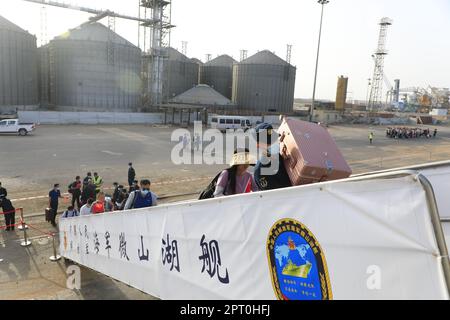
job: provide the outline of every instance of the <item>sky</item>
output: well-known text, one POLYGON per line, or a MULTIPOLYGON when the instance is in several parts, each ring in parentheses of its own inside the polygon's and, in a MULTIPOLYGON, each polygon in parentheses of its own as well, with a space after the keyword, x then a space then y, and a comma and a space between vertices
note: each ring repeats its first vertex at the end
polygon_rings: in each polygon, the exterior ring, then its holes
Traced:
MULTIPOLYGON (((377 47, 380 19, 385 16, 394 20, 388 32, 387 45, 389 53, 385 61, 385 73, 391 84, 396 79, 401 79, 401 87, 450 87, 450 0, 331 0, 325 7, 316 94, 316 98, 335 100, 337 79, 341 75, 349 77, 348 100, 366 100, 368 86, 368 79, 372 77, 374 66, 371 56, 377 47)), ((183 41, 187 41, 187 55, 205 61, 207 54, 212 54, 213 58, 221 54, 228 54, 239 60, 241 50, 248 50, 248 56, 267 48, 285 60, 287 43, 293 45, 291 63, 297 67, 295 98, 308 98, 312 96, 321 6, 314 0, 172 0, 172 24, 176 25, 171 34, 171 45, 181 51, 183 41)), ((41 41, 41 5, 19 0, 0 0, 0 14, 22 28, 37 36, 39 45, 41 41)), ((90 14, 47 6, 47 38, 50 39, 88 20, 90 14)), ((137 16, 139 0, 67 0, 63 2, 99 9, 108 9, 120 13, 137 16)), ((137 45, 138 33, 137 22, 116 19, 116 32, 133 43, 137 45)), ((101 23, 107 24, 106 18, 101 23)), ((383 91, 387 91, 385 84, 383 91)))

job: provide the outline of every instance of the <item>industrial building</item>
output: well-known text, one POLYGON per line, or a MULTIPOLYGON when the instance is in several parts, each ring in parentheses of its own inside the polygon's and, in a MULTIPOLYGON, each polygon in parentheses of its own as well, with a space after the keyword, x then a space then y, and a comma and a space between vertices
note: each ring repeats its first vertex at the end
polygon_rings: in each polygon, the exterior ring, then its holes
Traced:
POLYGON ((166 102, 176 96, 194 87, 199 84, 199 70, 200 66, 198 62, 195 60, 190 59, 175 49, 173 48, 167 48, 167 59, 163 62, 164 73, 166 76, 163 82, 163 102, 166 102))
POLYGON ((23 108, 27 106, 36 106, 38 102, 37 56, 36 37, 4 18, 0 16, 0 112, 6 113, 20 107, 23 108))
POLYGON ((293 111, 294 92, 295 86, 296 68, 271 52, 266 50, 258 53, 248 58, 233 66, 233 78, 232 101, 238 105, 240 109, 264 112, 276 112, 289 113, 293 111))
POLYGON ((200 83, 208 85, 213 88, 218 92, 229 99, 232 99, 233 68, 233 65, 238 62, 228 55, 221 55, 214 59, 207 62, 200 67, 200 83))
POLYGON ((75 111, 92 110, 109 110, 114 111, 127 110, 132 111, 137 109, 141 103, 141 50, 100 23, 86 23, 54 39, 39 49, 41 63, 40 70, 40 95, 42 105, 55 106, 62 109, 68 108, 75 111))
POLYGON ((235 106, 230 99, 227 98, 209 86, 204 84, 201 84, 175 97, 168 102, 178 104, 212 107, 235 106))

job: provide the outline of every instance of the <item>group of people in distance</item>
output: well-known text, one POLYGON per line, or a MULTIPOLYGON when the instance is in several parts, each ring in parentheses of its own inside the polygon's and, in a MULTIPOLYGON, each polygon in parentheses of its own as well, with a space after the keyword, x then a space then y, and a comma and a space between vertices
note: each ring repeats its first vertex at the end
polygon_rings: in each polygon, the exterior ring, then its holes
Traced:
POLYGON ((434 129, 433 133, 429 128, 423 129, 419 128, 397 127, 396 128, 388 127, 386 131, 386 136, 390 138, 397 139, 410 139, 419 138, 423 137, 428 139, 434 137, 432 138, 436 138, 438 130, 434 129))
MULTIPOLYGON (((151 181, 148 179, 143 179, 139 182, 135 180, 136 174, 131 162, 129 163, 128 176, 128 182, 129 186, 128 190, 122 185, 116 182, 113 183, 112 194, 106 193, 103 189, 103 180, 96 172, 92 178, 90 171, 83 180, 78 175, 75 179, 68 187, 68 191, 72 197, 70 206, 62 213, 61 218, 69 218, 79 216, 109 212, 143 208, 156 206, 158 198, 156 194, 151 191, 151 181)), ((56 218, 58 210, 59 201, 62 197, 59 184, 55 184, 53 189, 49 193, 49 208, 46 210, 50 211, 48 220, 56 227, 56 218)))

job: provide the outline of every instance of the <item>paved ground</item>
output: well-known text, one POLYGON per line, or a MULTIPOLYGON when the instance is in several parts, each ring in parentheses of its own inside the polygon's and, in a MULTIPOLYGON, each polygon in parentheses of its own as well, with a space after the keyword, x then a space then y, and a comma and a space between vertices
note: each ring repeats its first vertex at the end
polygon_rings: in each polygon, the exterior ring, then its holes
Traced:
MULTIPOLYGON (((97 171, 103 177, 107 188, 113 181, 126 182, 127 164, 131 160, 135 165, 138 176, 151 178, 154 191, 161 195, 187 194, 200 191, 224 165, 189 165, 177 166, 170 161, 171 150, 176 143, 169 141, 174 127, 129 126, 40 126, 34 135, 25 137, 11 136, 0 136, 0 180, 7 189, 16 207, 24 207, 25 215, 42 211, 46 206, 45 195, 55 182, 59 182, 64 190, 76 175, 84 176, 87 171, 97 171), (37 196, 45 197, 31 200, 17 200, 37 196)), ((5 259, 0 264, 0 299, 151 299, 152 297, 89 270, 82 269, 83 286, 81 291, 66 290, 66 268, 64 262, 52 263, 47 259, 52 253, 51 242, 37 230, 30 230, 33 245, 26 249, 20 247, 20 233, 7 233, 0 230, 0 258, 5 259)), ((438 139, 397 140, 386 139, 384 127, 350 126, 333 126, 329 129, 355 173, 359 173, 414 164, 450 159, 450 127, 436 127, 439 131, 438 139), (375 143, 370 147, 367 136, 370 131, 375 132, 375 143)), ((46 231, 56 232, 40 217, 26 219, 33 226, 46 231)), ((195 197, 194 194, 165 199, 164 201, 176 201, 195 197)))

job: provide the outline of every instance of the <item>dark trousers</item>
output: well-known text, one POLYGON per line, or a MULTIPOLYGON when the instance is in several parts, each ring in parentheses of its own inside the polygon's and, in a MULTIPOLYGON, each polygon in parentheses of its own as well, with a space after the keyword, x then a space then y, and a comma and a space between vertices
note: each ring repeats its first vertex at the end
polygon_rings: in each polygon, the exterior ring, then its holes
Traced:
POLYGON ((15 212, 11 212, 13 213, 9 213, 5 214, 6 229, 7 231, 12 230, 14 230, 15 218, 15 212))
POLYGON ((54 227, 56 224, 56 219, 58 208, 58 203, 51 203, 50 206, 51 210, 52 208, 51 219, 50 221, 54 227))
POLYGON ((75 209, 75 203, 77 204, 78 212, 81 208, 81 204, 80 199, 81 193, 77 192, 73 192, 72 195, 72 200, 71 204, 75 209))

